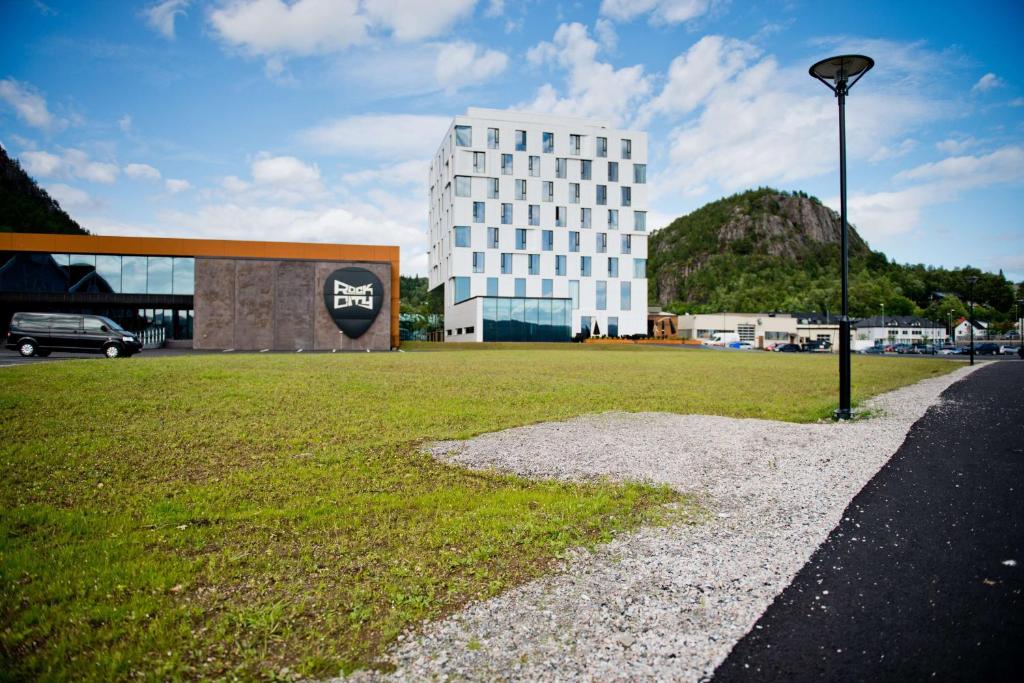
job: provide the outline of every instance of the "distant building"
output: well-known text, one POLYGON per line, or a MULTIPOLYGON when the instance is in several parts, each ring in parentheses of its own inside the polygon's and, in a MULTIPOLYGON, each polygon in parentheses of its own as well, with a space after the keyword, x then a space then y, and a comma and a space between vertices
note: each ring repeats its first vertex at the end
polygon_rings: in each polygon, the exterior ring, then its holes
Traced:
MULTIPOLYGON (((971 323, 965 318, 961 318, 954 329, 956 339, 960 339, 967 340, 970 336, 970 327, 971 323)), ((974 323, 974 333, 975 337, 983 337, 987 334, 988 328, 988 324, 984 322, 975 320, 974 323)))
MULTIPOLYGON (((709 339, 716 333, 736 333, 741 341, 750 343, 756 348, 764 348, 783 343, 800 343, 808 340, 801 338, 798 319, 789 313, 739 313, 728 312, 712 314, 680 314, 678 324, 680 337, 684 339, 704 340, 709 339)), ((811 332, 812 323, 808 323, 804 326, 807 334, 811 332)))
POLYGON ((663 311, 658 306, 648 308, 647 336, 658 339, 676 338, 678 334, 678 315, 663 311))
POLYGON ((854 346, 859 347, 878 344, 907 344, 916 345, 928 343, 942 343, 947 337, 946 327, 940 323, 917 316, 874 316, 855 321, 853 325, 854 346))
POLYGON ((463 116, 455 117, 432 162, 429 177, 429 288, 444 287, 445 341, 567 341, 575 334, 627 335, 647 333, 647 138, 644 132, 617 130, 602 122, 559 116, 472 108, 463 116))

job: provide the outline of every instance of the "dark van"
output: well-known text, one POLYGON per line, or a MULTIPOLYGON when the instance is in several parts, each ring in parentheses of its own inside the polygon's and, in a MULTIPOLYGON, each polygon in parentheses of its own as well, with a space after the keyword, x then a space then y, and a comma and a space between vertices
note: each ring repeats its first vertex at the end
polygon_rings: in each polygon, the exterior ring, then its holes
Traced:
POLYGON ((136 335, 126 331, 110 319, 102 316, 56 313, 14 313, 5 342, 7 348, 19 351, 22 356, 48 356, 53 351, 81 353, 102 353, 111 358, 130 356, 142 350, 142 343, 136 335))

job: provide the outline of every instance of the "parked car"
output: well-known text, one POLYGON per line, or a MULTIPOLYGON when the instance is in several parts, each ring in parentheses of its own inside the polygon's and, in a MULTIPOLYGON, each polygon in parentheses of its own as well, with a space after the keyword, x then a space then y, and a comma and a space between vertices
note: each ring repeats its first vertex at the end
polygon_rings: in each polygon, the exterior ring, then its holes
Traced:
POLYGON ((1002 345, 1000 348, 1000 354, 1005 355, 1010 355, 1017 354, 1019 347, 1017 346, 1006 345, 1002 345))
POLYGON ((19 351, 22 356, 49 356, 52 351, 83 353, 102 353, 110 358, 132 355, 141 351, 143 344, 135 334, 126 331, 110 319, 102 316, 58 313, 19 313, 13 315, 5 342, 7 348, 19 351))
POLYGON ((869 346, 857 352, 863 354, 880 355, 884 355, 886 349, 882 346, 869 346))
POLYGON ((983 343, 975 346, 975 355, 996 355, 1000 353, 1000 345, 993 343, 983 343))
POLYGON ((945 345, 938 349, 937 352, 938 355, 953 355, 959 353, 959 349, 955 346, 945 345))
POLYGON ((803 350, 799 344, 791 343, 786 343, 777 345, 774 350, 778 352, 800 352, 803 350))
POLYGON ((728 344, 728 348, 740 350, 750 350, 754 348, 752 343, 743 341, 735 341, 728 344))
POLYGON ((905 343, 898 343, 893 346, 893 351, 899 354, 904 354, 911 353, 913 348, 911 344, 905 343))
POLYGON ((934 355, 937 351, 935 346, 931 344, 920 344, 916 345, 913 345, 909 353, 923 355, 934 355))
POLYGON ((832 346, 831 342, 826 340, 809 340, 803 344, 802 350, 806 352, 829 352, 832 346))

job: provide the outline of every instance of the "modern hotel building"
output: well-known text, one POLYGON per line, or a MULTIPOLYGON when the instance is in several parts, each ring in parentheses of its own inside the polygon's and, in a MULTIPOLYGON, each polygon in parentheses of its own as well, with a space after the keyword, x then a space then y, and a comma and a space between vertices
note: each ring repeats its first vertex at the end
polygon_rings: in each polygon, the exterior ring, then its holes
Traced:
POLYGON ((604 335, 646 334, 647 330, 647 201, 646 178, 647 144, 646 133, 613 129, 605 123, 568 117, 473 108, 454 119, 429 169, 430 211, 429 288, 445 287, 445 341, 566 341, 581 331, 604 335))

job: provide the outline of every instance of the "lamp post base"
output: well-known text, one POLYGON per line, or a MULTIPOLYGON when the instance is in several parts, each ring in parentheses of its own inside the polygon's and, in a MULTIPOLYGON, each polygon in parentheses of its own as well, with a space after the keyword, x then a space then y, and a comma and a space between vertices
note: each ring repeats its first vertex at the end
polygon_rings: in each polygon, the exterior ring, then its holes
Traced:
POLYGON ((853 419, 854 413, 852 409, 838 409, 833 412, 833 416, 835 420, 848 420, 853 419))

